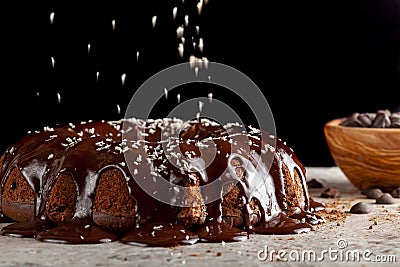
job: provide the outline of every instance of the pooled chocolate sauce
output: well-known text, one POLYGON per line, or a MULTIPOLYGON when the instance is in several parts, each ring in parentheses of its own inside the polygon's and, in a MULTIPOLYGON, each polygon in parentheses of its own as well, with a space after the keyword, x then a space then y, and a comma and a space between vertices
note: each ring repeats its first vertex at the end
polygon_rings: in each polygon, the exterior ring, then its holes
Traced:
POLYGON ((85 220, 74 219, 67 224, 63 224, 52 227, 49 227, 42 231, 39 231, 36 236, 35 236, 37 240, 45 242, 58 243, 79 244, 83 243, 87 244, 106 243, 112 242, 118 240, 117 235, 101 228, 90 222, 85 222, 85 220))
POLYGON ((33 216, 30 220, 12 223, 2 229, 2 234, 17 237, 32 237, 44 242, 77 244, 113 242, 118 240, 122 243, 151 246, 170 246, 192 244, 199 242, 230 242, 247 240, 249 233, 270 234, 295 234, 312 230, 312 225, 321 222, 322 218, 312 213, 324 205, 310 199, 305 178, 305 169, 295 154, 280 138, 262 131, 251 129, 235 124, 222 126, 208 120, 184 122, 178 119, 143 120, 125 119, 111 122, 92 121, 49 128, 29 134, 7 150, 3 155, 0 172, 0 219, 9 220, 7 213, 2 210, 3 195, 7 178, 16 167, 35 193, 33 216), (134 218, 126 218, 132 221, 132 228, 120 232, 114 232, 96 225, 93 219, 94 198, 99 179, 104 172, 111 169, 117 169, 123 173, 130 194, 136 205, 134 218), (61 223, 55 223, 49 217, 46 210, 54 186, 61 174, 67 174, 73 177, 77 195, 75 211, 72 219, 61 223), (225 221, 223 207, 223 187, 228 183, 233 183, 240 189, 239 205, 243 213, 243 223, 235 227, 225 221), (181 206, 189 200, 186 190, 175 190, 174 185, 199 190, 203 202, 193 202, 193 207, 204 206, 206 215, 191 225, 183 225, 177 216, 181 206), (295 173, 300 177, 299 188, 293 189, 300 192, 298 207, 290 207, 285 179, 292 179, 295 185, 295 173), (172 201, 174 205, 159 200, 159 195, 172 201), (286 178, 285 169, 292 177, 286 178), (215 195, 222 197, 209 201, 215 195), (251 203, 256 203, 257 209, 252 208, 251 203))

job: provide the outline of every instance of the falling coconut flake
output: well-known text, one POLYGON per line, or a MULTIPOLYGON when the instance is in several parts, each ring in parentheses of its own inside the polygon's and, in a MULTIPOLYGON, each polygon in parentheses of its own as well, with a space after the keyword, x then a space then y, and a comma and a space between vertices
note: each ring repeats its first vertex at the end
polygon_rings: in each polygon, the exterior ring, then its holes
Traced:
POLYGON ((179 43, 178 48, 179 55, 182 59, 183 58, 184 52, 184 45, 181 43, 179 43))
POLYGON ((168 99, 168 92, 167 88, 164 88, 164 94, 166 99, 168 99))
POLYGON ((211 76, 208 76, 208 81, 211 82, 211 76))
POLYGON ((120 106, 121 105, 117 104, 117 111, 119 115, 121 111, 120 106))
POLYGON ((189 58, 189 65, 191 69, 193 69, 197 60, 195 56, 191 55, 189 58))
POLYGON ((184 32, 184 28, 181 26, 179 26, 176 31, 177 33, 177 38, 181 38, 183 36, 184 32))
POLYGON ((53 24, 54 20, 54 16, 55 14, 56 13, 52 12, 50 14, 50 24, 53 24))
POLYGON ((209 93, 208 95, 208 99, 210 103, 212 103, 213 97, 213 93, 209 93))
POLYGON ((61 97, 60 93, 57 93, 57 97, 59 105, 61 102, 61 97))
POLYGON ((39 97, 40 93, 38 92, 37 91, 36 96, 39 97))
POLYGON ((194 69, 195 72, 195 76, 198 77, 199 68, 196 66, 194 69))
POLYGON ((185 26, 188 27, 189 21, 189 16, 187 15, 186 14, 184 18, 185 22, 185 26))
POLYGON ((203 109, 204 103, 205 102, 199 101, 198 103, 199 109, 199 113, 201 113, 203 109))
POLYGON ((196 26, 196 32, 198 36, 199 34, 200 27, 198 26, 196 26))
POLYGON ((112 30, 115 30, 116 23, 115 20, 112 20, 112 30))
POLYGON ((206 57, 202 57, 202 61, 205 69, 208 69, 209 62, 207 58, 206 57))
POLYGON ((100 80, 99 79, 99 72, 97 70, 96 75, 96 81, 100 80))
POLYGON ((88 53, 90 53, 91 44, 89 42, 87 46, 88 53))
POLYGON ((154 28, 156 26, 157 16, 153 16, 152 19, 152 27, 154 28))
POLYGON ((202 11, 203 4, 203 0, 200 0, 197 4, 198 14, 200 15, 202 11))
POLYGON ((125 85, 126 75, 124 72, 121 76, 121 79, 122 85, 125 85))
POLYGON ((136 54, 136 59, 138 62, 139 58, 139 51, 137 51, 136 54))
POLYGON ((173 11, 173 18, 175 21, 177 14, 177 7, 174 7, 172 13, 173 11))
POLYGON ((198 58, 196 56, 192 55, 189 58, 189 65, 192 70, 194 67, 203 68, 207 69, 209 63, 207 58, 206 57, 198 58))
POLYGON ((199 38, 199 45, 198 46, 201 53, 203 52, 204 47, 204 43, 202 38, 199 38))
POLYGON ((55 66, 55 61, 54 57, 51 57, 51 62, 53 69, 55 66))
POLYGON ((180 104, 181 98, 180 94, 177 94, 177 100, 178 104, 180 104))

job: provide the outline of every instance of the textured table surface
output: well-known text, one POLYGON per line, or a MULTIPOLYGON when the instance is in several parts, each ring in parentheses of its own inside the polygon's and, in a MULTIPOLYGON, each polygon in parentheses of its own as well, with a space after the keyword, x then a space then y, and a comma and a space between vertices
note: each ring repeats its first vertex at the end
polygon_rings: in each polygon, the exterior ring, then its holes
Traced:
MULTIPOLYGON (((0 266, 133 266, 264 266, 268 265, 289 266, 314 266, 318 265, 331 266, 341 265, 346 266, 397 266, 400 261, 400 199, 396 199, 398 203, 389 205, 374 204, 375 200, 368 199, 352 186, 340 170, 336 167, 323 168, 319 167, 307 167, 307 180, 315 178, 323 184, 323 188, 314 188, 310 189, 313 199, 326 204, 327 209, 322 214, 327 222, 316 226, 312 232, 295 235, 251 235, 247 241, 231 243, 200 243, 190 246, 182 246, 174 248, 148 248, 126 245, 116 242, 107 244, 87 245, 68 245, 44 243, 33 239, 25 239, 0 236, 0 266), (369 214, 352 214, 348 212, 351 206, 359 201, 366 201, 372 210, 369 214), (342 197, 334 199, 320 198, 321 191, 329 187, 337 187, 342 193, 342 197)), ((7 224, 0 224, 1 229, 7 224)))

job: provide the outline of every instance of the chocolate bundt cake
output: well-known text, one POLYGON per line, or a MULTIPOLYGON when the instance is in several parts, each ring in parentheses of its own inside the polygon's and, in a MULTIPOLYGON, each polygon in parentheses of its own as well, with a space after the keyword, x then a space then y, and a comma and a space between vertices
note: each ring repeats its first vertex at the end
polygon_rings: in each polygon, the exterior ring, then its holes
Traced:
POLYGON ((238 241, 247 239, 250 233, 269 234, 288 234, 305 232, 312 229, 312 225, 324 221, 313 212, 324 206, 310 199, 305 178, 306 170, 294 152, 279 138, 266 132, 234 123, 223 126, 207 119, 202 119, 185 122, 175 118, 141 120, 132 118, 115 121, 88 121, 32 132, 7 149, 0 160, 0 220, 11 223, 2 229, 2 235, 21 237, 32 237, 40 241, 62 243, 96 243, 118 241, 123 243, 153 246, 172 246, 182 244, 192 244, 198 241, 207 242, 238 241))

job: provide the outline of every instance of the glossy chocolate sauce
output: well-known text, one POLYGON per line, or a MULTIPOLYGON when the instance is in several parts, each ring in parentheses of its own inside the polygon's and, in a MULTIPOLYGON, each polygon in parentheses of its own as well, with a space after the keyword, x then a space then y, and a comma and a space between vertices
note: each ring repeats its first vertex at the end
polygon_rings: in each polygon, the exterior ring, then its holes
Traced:
POLYGON ((1 189, 0 218, 4 221, 11 220, 1 205, 7 201, 3 197, 7 179, 13 169, 17 168, 34 192, 33 215, 27 220, 12 223, 1 230, 3 235, 19 237, 30 237, 46 242, 77 244, 112 242, 118 240, 123 243, 147 246, 171 246, 204 242, 229 242, 246 240, 250 233, 269 234, 291 234, 312 231, 312 225, 322 222, 322 218, 312 213, 324 206, 310 199, 305 179, 305 169, 294 153, 281 139, 262 131, 233 124, 223 126, 208 120, 184 122, 176 118, 144 121, 136 119, 126 119, 118 121, 91 121, 45 129, 31 133, 9 148, 3 155, 0 172, 1 189), (132 228, 122 231, 112 231, 96 224, 93 219, 94 197, 99 179, 104 172, 111 169, 118 169, 126 179, 126 185, 135 204, 135 217, 126 219, 132 221, 132 228), (75 211, 72 219, 58 224, 49 219, 46 209, 54 186, 61 174, 67 174, 73 177, 77 195, 75 211), (241 223, 234 226, 227 221, 223 195, 225 186, 230 183, 238 188, 239 197, 235 200, 241 213, 241 223), (183 210, 188 213, 203 210, 205 215, 188 225, 183 224, 178 215, 183 210), (295 173, 300 177, 296 186, 291 189, 297 192, 299 205, 292 206, 286 186, 288 178, 295 185, 295 173), (159 199, 170 199, 170 203, 159 199), (288 171, 291 177, 286 177, 288 171))

